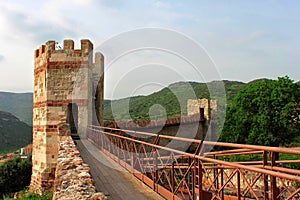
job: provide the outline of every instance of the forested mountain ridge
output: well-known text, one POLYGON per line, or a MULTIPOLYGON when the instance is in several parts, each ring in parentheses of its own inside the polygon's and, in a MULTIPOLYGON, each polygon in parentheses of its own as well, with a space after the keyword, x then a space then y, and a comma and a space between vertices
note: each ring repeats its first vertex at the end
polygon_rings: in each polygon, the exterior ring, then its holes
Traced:
MULTIPOLYGON (((190 82, 180 82, 174 83, 158 91, 146 96, 138 96, 116 100, 105 100, 104 105, 104 117, 106 120, 117 119, 115 120, 132 118, 135 119, 149 119, 149 111, 153 105, 158 104, 162 106, 166 111, 167 117, 175 117, 181 115, 181 114, 186 115, 187 113, 187 100, 197 98, 206 98, 217 99, 225 95, 217 93, 216 91, 214 95, 210 95, 209 88, 213 89, 220 86, 222 87, 224 83, 225 92, 227 102, 230 103, 236 94, 241 90, 245 88, 247 84, 242 82, 225 80, 221 82, 219 81, 213 81, 208 83, 190 82), (129 111, 130 117, 128 114, 128 101, 129 103, 129 111)), ((156 115, 159 117, 164 114, 157 111, 156 115)))
POLYGON ((15 116, 10 113, 6 112, 0 111, 0 152, 10 152, 14 151, 31 143, 32 141, 32 128, 24 122, 21 121, 15 116))
POLYGON ((32 116, 33 98, 33 94, 31 93, 16 93, 4 92, 0 92, 0 110, 3 111, 11 113, 16 116, 22 121, 26 123, 30 126, 32 125, 32 116))

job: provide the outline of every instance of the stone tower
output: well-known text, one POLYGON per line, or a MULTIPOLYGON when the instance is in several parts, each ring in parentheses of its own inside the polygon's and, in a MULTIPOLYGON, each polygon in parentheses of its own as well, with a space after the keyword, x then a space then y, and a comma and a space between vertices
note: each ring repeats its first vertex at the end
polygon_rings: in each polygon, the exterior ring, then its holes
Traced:
POLYGON ((191 115, 200 114, 200 117, 202 117, 207 120, 210 120, 212 117, 212 115, 218 112, 217 100, 201 99, 195 99, 197 100, 192 99, 188 99, 187 105, 187 109, 188 115, 191 115))
MULTIPOLYGON (((97 52, 95 63, 93 63, 93 44, 88 40, 81 40, 81 49, 74 49, 74 42, 71 40, 65 40, 62 48, 56 48, 56 41, 49 41, 36 50, 34 56, 34 97, 33 120, 33 153, 32 160, 33 166, 32 170, 31 189, 48 189, 52 187, 56 168, 60 136, 69 134, 76 131, 81 137, 85 137, 87 125, 92 123, 95 94, 97 94, 97 104, 100 108, 98 112, 102 111, 103 103, 103 56, 97 52), (92 77, 98 77, 98 82, 92 77), (94 86, 95 82, 99 85, 94 86), (99 70, 102 71, 99 75, 99 70)), ((102 121, 102 116, 98 114, 98 118, 102 121)))

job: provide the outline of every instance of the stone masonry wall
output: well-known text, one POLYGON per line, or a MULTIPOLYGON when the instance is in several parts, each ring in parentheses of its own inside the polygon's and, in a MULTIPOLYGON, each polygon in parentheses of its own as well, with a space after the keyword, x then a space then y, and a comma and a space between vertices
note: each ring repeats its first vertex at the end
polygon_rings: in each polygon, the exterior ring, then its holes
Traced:
POLYGON ((61 199, 68 200, 80 200, 80 199, 84 200, 88 199, 93 200, 105 200, 107 199, 103 193, 97 193, 93 184, 93 180, 90 174, 90 169, 87 164, 85 164, 80 156, 80 154, 70 136, 61 136, 60 139, 60 147, 58 153, 58 157, 55 175, 54 190, 53 200, 61 199))

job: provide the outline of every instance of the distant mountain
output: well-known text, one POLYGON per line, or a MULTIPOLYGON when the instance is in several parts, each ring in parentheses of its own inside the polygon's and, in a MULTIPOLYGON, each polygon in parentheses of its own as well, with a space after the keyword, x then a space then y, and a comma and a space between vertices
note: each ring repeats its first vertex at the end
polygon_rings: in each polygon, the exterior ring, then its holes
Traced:
POLYGON ((16 150, 27 145, 32 142, 32 128, 28 125, 25 123, 21 121, 16 117, 10 113, 6 112, 0 111, 0 152, 11 152, 16 150))
POLYGON ((31 93, 18 93, 0 92, 0 110, 3 111, 11 113, 16 116, 22 121, 26 123, 31 126, 32 124, 32 116, 33 98, 33 94, 31 93))

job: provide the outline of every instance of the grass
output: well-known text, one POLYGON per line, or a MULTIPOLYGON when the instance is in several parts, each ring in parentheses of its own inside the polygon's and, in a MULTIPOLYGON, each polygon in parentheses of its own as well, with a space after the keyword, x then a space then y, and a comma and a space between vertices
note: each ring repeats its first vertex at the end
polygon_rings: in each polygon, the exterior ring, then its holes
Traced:
MULTIPOLYGON (((21 197, 17 198, 17 200, 52 200, 52 198, 53 194, 50 192, 43 192, 42 195, 41 195, 34 193, 28 193, 28 191, 29 187, 26 187, 25 189, 19 192, 19 196, 21 197)), ((14 194, 13 193, 9 195, 3 197, 3 200, 13 200, 14 198, 13 199, 14 194)))

